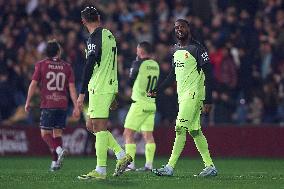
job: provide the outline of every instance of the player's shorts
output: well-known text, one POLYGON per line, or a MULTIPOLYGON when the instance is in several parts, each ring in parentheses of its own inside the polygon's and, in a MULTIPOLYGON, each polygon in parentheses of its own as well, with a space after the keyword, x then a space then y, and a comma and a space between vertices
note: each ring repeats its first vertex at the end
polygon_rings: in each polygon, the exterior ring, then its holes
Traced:
POLYGON ((202 110, 203 102, 202 100, 188 98, 179 102, 179 110, 178 115, 176 121, 176 130, 181 129, 179 128, 184 128, 188 131, 197 130, 201 128, 200 118, 202 110))
POLYGON ((89 102, 88 113, 87 115, 91 118, 108 118, 109 116, 110 107, 112 103, 115 98, 116 94, 112 93, 108 94, 95 94, 89 93, 89 102))
POLYGON ((132 103, 126 118, 124 126, 126 128, 131 129, 138 132, 141 131, 153 131, 154 127, 154 121, 156 110, 156 105, 155 103, 147 102, 135 102, 133 103, 132 103))
POLYGON ((66 123, 67 111, 62 109, 41 109, 40 124, 40 128, 43 129, 47 130, 58 129, 63 129, 66 127, 66 123))

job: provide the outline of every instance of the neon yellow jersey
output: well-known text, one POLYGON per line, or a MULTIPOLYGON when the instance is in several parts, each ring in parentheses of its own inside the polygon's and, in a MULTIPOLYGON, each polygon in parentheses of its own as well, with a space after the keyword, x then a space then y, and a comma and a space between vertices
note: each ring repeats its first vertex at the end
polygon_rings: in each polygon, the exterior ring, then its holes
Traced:
POLYGON ((140 59, 142 60, 134 61, 130 70, 130 80, 133 80, 134 82, 132 93, 132 97, 131 95, 132 100, 142 102, 140 101, 151 102, 155 102, 155 98, 147 97, 147 92, 156 88, 159 77, 160 71, 159 66, 157 62, 151 59, 140 59))
POLYGON ((118 93, 117 65, 117 49, 116 42, 115 38, 112 33, 108 30, 100 27, 95 30, 90 36, 87 42, 87 57, 94 54, 97 58, 96 66, 95 64, 92 75, 88 85, 88 91, 93 94, 97 94, 118 93))
POLYGON ((173 59, 177 84, 177 89, 178 97, 179 101, 189 98, 194 98, 202 100, 205 100, 205 85, 204 83, 205 79, 205 75, 201 67, 205 64, 209 63, 209 58, 207 53, 204 49, 200 48, 196 45, 192 44, 194 45, 189 45, 183 48, 176 46, 175 51, 173 55, 173 59))

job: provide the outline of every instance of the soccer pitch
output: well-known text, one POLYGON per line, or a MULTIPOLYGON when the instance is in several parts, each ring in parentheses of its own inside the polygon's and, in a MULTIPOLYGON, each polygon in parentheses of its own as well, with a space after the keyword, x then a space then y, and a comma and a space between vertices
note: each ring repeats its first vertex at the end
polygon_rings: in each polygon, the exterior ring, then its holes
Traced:
MULTIPOLYGON (((222 158, 224 159, 215 158, 215 163, 219 172, 219 176, 212 178, 200 178, 192 176, 199 172, 203 167, 200 159, 195 159, 183 158, 179 160, 173 177, 159 177, 149 172, 144 173, 128 172, 119 177, 111 177, 115 166, 114 159, 108 159, 108 175, 107 180, 95 180, 81 181, 76 178, 80 174, 89 172, 96 165, 95 157, 68 157, 65 159, 64 166, 60 171, 52 173, 48 172, 48 167, 50 163, 50 159, 45 157, 0 157, 0 189, 39 189, 55 188, 60 189, 67 188, 71 189, 75 188, 84 189, 122 188, 152 189, 180 189, 184 188, 191 189, 278 189, 284 189, 284 159, 244 159, 222 158)), ((154 166, 160 166, 167 162, 167 158, 156 158, 154 166)), ((137 167, 144 165, 144 158, 137 158, 136 163, 137 167)))

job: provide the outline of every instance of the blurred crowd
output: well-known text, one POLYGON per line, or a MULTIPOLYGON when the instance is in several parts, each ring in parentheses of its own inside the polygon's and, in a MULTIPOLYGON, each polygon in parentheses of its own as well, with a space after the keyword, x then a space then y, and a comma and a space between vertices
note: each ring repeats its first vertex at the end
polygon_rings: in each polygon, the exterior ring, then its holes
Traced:
MULTIPOLYGON (((37 122, 39 118, 39 96, 34 97, 32 113, 28 114, 24 112, 24 105, 28 87, 36 62, 44 57, 44 51, 47 41, 56 38, 63 47, 63 59, 71 63, 74 70, 77 88, 79 89, 81 84, 81 75, 85 60, 85 40, 89 37, 81 23, 80 12, 82 8, 93 3, 97 7, 101 14, 103 26, 111 30, 117 38, 118 50, 119 80, 119 109, 112 114, 112 121, 122 125, 130 104, 130 98, 131 90, 127 85, 129 69, 136 56, 136 46, 139 41, 150 41, 155 47, 155 59, 160 63, 161 75, 161 81, 165 78, 171 67, 171 48, 175 41, 173 30, 174 21, 179 18, 185 18, 191 22, 193 36, 207 47, 213 68, 215 83, 213 95, 214 107, 210 115, 203 118, 204 122, 211 124, 221 124, 225 123, 240 124, 258 124, 262 123, 277 124, 284 124, 284 4, 282 0, 252 0, 248 1, 226 0, 159 0, 155 1, 147 0, 98 0, 94 1, 70 0, 0 0, 0 122, 5 123, 23 122, 31 124, 37 122)), ((158 112, 156 118, 157 123, 173 123, 177 114, 177 107, 176 86, 172 85, 157 97, 158 112)))

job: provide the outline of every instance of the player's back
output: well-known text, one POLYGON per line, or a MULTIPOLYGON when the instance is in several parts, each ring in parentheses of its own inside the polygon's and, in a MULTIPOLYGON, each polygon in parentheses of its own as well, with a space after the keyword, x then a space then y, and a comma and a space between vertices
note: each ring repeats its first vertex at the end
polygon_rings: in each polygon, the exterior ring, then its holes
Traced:
POLYGON ((91 92, 99 94, 116 93, 118 92, 117 68, 117 50, 115 37, 113 35, 109 30, 102 28, 98 28, 97 31, 92 34, 91 35, 87 43, 88 45, 90 44, 95 40, 101 40, 101 47, 93 47, 96 48, 101 48, 100 53, 101 51, 99 59, 100 58, 96 65, 94 69, 93 74, 88 87, 91 92))
POLYGON ((155 99, 153 98, 147 97, 147 92, 154 89, 156 87, 160 72, 158 63, 154 60, 150 59, 144 59, 140 64, 140 65, 137 77, 134 84, 132 94, 132 98, 134 101, 138 101, 155 102, 155 99))
POLYGON ((67 108, 68 100, 67 96, 68 94, 68 87, 69 83, 74 83, 74 76, 73 71, 71 65, 57 58, 47 58, 35 64, 35 72, 32 79, 38 81, 40 85, 41 99, 41 108, 56 108, 65 109, 67 108))

